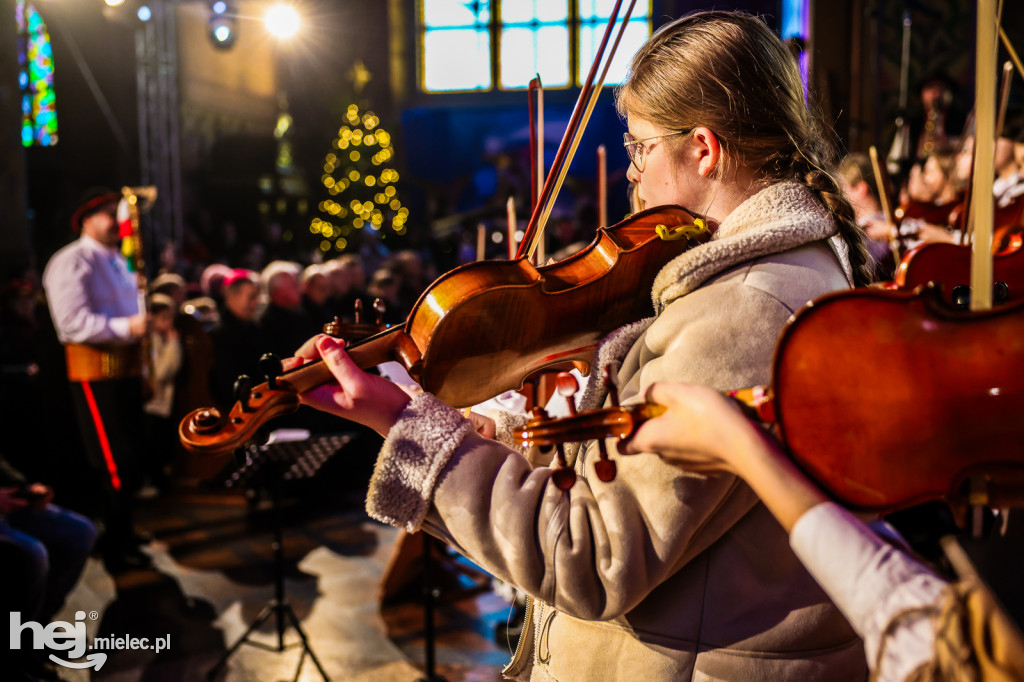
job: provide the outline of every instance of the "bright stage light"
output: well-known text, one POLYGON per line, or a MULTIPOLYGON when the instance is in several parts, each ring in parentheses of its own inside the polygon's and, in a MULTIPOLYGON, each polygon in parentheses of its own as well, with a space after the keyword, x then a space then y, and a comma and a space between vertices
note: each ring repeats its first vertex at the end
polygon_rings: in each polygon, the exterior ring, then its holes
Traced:
POLYGON ((110 6, 111 7, 116 7, 120 6, 124 4, 124 0, 105 0, 106 5, 110 6))
POLYGON ((215 27, 213 33, 216 40, 220 43, 226 43, 231 37, 232 32, 230 27, 222 24, 215 27))
POLYGON ((238 28, 237 21, 237 14, 231 4, 221 0, 210 3, 210 14, 208 22, 209 37, 213 45, 217 48, 226 50, 231 48, 236 41, 238 28))
POLYGON ((139 7, 137 12, 137 16, 140 21, 145 22, 150 20, 152 16, 152 13, 149 7, 145 5, 139 7))
POLYGON ((265 16, 264 21, 267 31, 278 38, 287 39, 296 35, 300 29, 301 21, 298 11, 291 5, 280 3, 270 7, 265 16))

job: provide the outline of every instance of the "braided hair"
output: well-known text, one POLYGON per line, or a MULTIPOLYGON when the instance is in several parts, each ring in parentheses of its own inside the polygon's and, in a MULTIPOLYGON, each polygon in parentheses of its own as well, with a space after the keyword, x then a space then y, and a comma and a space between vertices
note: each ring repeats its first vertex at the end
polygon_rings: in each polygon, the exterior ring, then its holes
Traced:
MULTIPOLYGON (((711 11, 688 15, 661 27, 633 57, 628 78, 616 91, 616 104, 621 116, 635 115, 669 131, 705 126, 713 130, 723 150, 722 159, 715 171, 720 179, 741 166, 750 169, 764 186, 783 181, 795 181, 807 186, 833 218, 839 234, 848 247, 855 287, 871 282, 871 272, 863 231, 855 222, 853 208, 842 193, 835 170, 838 155, 834 132, 808 109, 796 59, 761 19, 739 12, 711 11)), ((667 138, 665 143, 679 145, 682 138, 667 138)))

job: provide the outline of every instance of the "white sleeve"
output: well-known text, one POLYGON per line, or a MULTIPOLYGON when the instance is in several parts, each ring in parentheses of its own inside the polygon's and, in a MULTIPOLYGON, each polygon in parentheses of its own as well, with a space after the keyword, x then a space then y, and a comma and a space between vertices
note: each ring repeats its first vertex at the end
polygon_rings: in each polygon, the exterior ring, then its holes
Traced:
POLYGON ((790 544, 795 553, 864 640, 868 664, 880 681, 902 680, 934 655, 934 613, 947 586, 946 582, 919 562, 883 541, 854 516, 835 503, 827 502, 815 506, 796 522, 790 536, 790 544), (880 644, 887 627, 898 615, 900 624, 888 635, 882 660, 877 661, 880 644))
POLYGON ((85 262, 78 258, 55 258, 44 270, 43 282, 47 297, 47 301, 56 330, 62 343, 86 343, 127 342, 132 341, 129 317, 113 317, 93 311, 88 292, 87 281, 89 270, 85 262))

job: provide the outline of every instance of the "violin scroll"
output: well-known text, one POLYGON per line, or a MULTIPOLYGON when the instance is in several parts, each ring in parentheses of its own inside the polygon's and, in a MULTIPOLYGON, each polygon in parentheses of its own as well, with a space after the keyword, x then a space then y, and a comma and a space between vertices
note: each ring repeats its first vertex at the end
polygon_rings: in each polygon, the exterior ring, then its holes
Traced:
POLYGON ((266 383, 253 387, 249 377, 239 377, 249 380, 245 382, 236 381, 237 401, 225 417, 217 408, 200 408, 188 414, 179 425, 179 437, 183 445, 190 450, 210 454, 222 454, 231 452, 244 446, 255 438, 259 428, 271 419, 296 411, 300 404, 298 394, 294 391, 281 388, 273 389, 266 383))

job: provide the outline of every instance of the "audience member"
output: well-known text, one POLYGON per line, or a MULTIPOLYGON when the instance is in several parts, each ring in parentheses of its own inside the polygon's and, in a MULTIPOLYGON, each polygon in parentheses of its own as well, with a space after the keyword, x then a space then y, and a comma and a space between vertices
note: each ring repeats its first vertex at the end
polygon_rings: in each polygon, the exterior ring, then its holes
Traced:
POLYGON ((183 361, 183 352, 179 333, 175 325, 177 307, 173 298, 164 294, 156 293, 150 296, 149 308, 152 319, 152 329, 148 337, 150 361, 148 378, 151 396, 144 406, 146 417, 146 439, 149 449, 143 469, 151 484, 162 493, 166 493, 169 485, 169 469, 177 435, 177 426, 172 418, 174 402, 174 389, 183 361))
POLYGON ((333 259, 324 263, 321 268, 330 285, 330 293, 328 305, 332 315, 349 322, 352 318, 353 309, 349 303, 349 294, 352 287, 351 273, 344 267, 340 259, 333 259))
MULTIPOLYGON (((0 455, 0 561, 5 579, 0 592, 0 611, 7 622, 11 614, 18 613, 20 622, 35 621, 46 627, 62 606, 67 595, 78 581, 95 541, 97 532, 95 526, 85 517, 52 504, 53 490, 42 483, 30 483, 0 455)), ((7 635, 3 649, 11 658, 2 662, 4 679, 21 680, 59 680, 56 669, 45 660, 45 652, 29 648, 23 636, 23 644, 17 652, 9 648, 10 633, 6 626, 3 630, 7 635)))
POLYGON ((200 278, 200 285, 203 295, 212 298, 220 308, 223 304, 223 289, 225 285, 225 281, 234 275, 235 270, 226 265, 219 263, 214 263, 205 268, 200 278))
POLYGON ((331 294, 331 286, 320 265, 314 264, 305 268, 300 279, 300 284, 302 292, 302 305, 306 318, 306 325, 307 336, 311 336, 321 331, 324 324, 331 321, 333 315, 329 307, 329 301, 331 294))
POLYGON ((259 325, 268 344, 263 353, 273 353, 282 358, 290 357, 299 346, 312 335, 307 328, 307 322, 302 310, 302 296, 298 279, 302 271, 301 266, 296 263, 284 261, 273 261, 265 267, 260 276, 261 284, 267 303, 259 317, 259 325))
POLYGON ((224 305, 220 315, 220 321, 210 334, 213 341, 214 357, 211 380, 211 393, 217 406, 227 409, 234 403, 233 387, 239 375, 248 375, 255 380, 258 360, 268 349, 268 342, 257 322, 257 313, 259 302, 259 289, 254 279, 247 270, 237 269, 224 281, 224 305))

